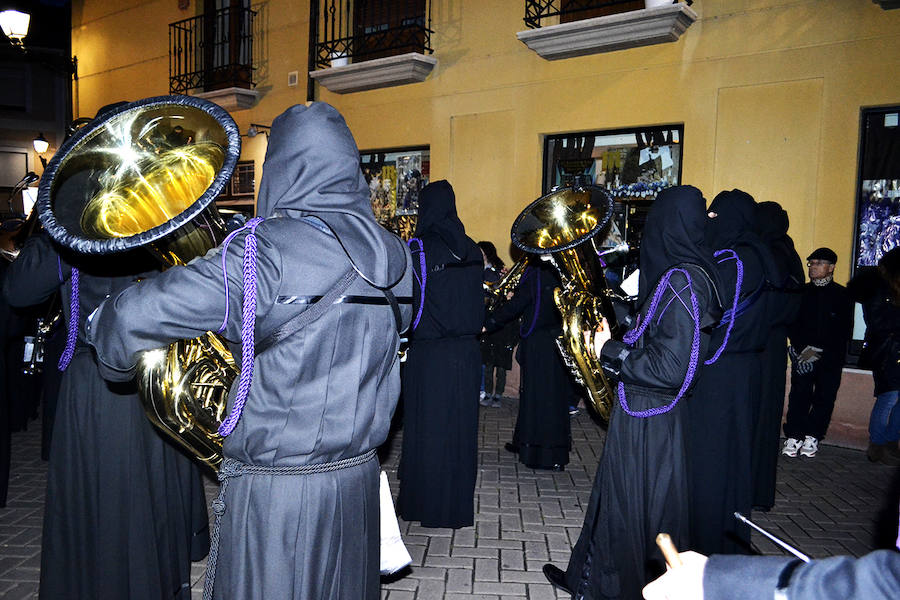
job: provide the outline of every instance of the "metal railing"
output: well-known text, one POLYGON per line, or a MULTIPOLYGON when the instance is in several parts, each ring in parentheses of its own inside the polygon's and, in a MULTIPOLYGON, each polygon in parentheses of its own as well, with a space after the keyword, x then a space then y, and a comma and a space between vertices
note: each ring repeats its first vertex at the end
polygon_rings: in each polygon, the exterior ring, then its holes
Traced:
POLYGON ((412 52, 432 53, 431 40, 431 0, 311 0, 311 19, 310 70, 412 52))
POLYGON ((254 22, 257 12, 249 8, 226 8, 169 24, 169 65, 170 93, 185 94, 192 90, 206 91, 231 87, 251 89, 256 85, 253 79, 253 62, 254 22))
MULTIPOLYGON (((543 22, 550 19, 550 24, 557 24, 630 11, 644 8, 644 0, 525 0, 525 11, 524 22, 528 28, 539 28, 548 23, 543 22)), ((693 0, 687 0, 686 4, 691 5, 693 0)))

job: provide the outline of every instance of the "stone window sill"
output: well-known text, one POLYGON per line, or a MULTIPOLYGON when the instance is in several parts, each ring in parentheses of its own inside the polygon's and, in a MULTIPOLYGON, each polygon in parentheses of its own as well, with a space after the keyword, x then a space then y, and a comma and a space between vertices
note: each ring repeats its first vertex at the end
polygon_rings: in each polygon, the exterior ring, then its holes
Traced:
POLYGON ((331 91, 340 94, 421 82, 426 79, 437 63, 435 57, 417 53, 407 53, 401 55, 382 58, 357 63, 317 70, 309 72, 309 76, 331 91))
POLYGON ((232 112, 249 108, 254 105, 260 95, 259 91, 242 88, 232 87, 223 89, 206 92, 192 93, 191 95, 208 100, 217 104, 227 111, 232 112))
POLYGON ((683 2, 670 5, 634 11, 523 31, 517 33, 517 38, 548 61, 676 41, 699 16, 683 2))

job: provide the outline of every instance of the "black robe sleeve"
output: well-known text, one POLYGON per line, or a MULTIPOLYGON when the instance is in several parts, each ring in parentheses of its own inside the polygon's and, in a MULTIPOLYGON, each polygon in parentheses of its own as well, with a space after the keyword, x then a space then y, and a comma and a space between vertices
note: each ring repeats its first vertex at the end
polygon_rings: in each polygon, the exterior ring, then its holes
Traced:
MULTIPOLYGON (((610 340, 605 343, 601 351, 601 360, 607 370, 614 374, 618 370, 618 378, 625 383, 666 390, 679 390, 688 371, 695 326, 691 311, 691 289, 696 297, 701 320, 705 318, 712 299, 712 290, 702 275, 691 273, 692 287, 683 273, 675 272, 667 284, 651 322, 633 349, 621 341, 610 340)), ((701 332, 698 363, 705 357, 708 343, 708 336, 701 332)), ((641 311, 641 322, 646 319, 650 301, 649 297, 641 311)))
POLYGON ((58 252, 44 233, 29 238, 16 260, 9 266, 3 285, 3 292, 11 306, 20 307, 31 306, 45 301, 58 290, 63 281, 68 280, 71 274, 71 267, 60 260, 58 252))

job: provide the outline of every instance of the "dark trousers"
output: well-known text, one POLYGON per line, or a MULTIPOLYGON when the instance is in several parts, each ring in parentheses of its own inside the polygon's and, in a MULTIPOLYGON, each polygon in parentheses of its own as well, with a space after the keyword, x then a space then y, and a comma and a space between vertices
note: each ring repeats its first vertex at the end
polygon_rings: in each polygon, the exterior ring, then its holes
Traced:
POLYGON ((829 425, 841 379, 842 369, 840 364, 816 364, 812 372, 807 374, 799 374, 794 367, 791 373, 791 385, 788 410, 784 427, 785 436, 802 440, 808 435, 820 440, 824 438, 829 425))
POLYGON ((484 390, 486 395, 496 394, 498 397, 502 395, 505 389, 507 371, 499 365, 484 364, 484 390), (496 386, 493 385, 496 380, 496 386))

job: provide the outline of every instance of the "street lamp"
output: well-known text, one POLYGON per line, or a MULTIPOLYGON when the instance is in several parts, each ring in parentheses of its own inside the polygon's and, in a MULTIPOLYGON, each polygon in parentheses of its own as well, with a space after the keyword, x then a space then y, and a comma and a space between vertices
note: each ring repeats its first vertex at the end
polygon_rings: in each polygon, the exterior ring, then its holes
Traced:
POLYGON ((47 151, 49 147, 49 143, 43 135, 42 131, 33 141, 33 145, 34 149, 38 154, 42 154, 47 151))
POLYGON ((249 127, 246 135, 251 138, 256 137, 259 133, 263 133, 268 139, 268 132, 271 128, 270 126, 258 124, 251 123, 249 127))
POLYGON ((30 20, 30 15, 16 10, 5 10, 0 13, 0 27, 5 35, 7 36, 12 44, 21 47, 25 46, 22 40, 27 36, 30 20))

